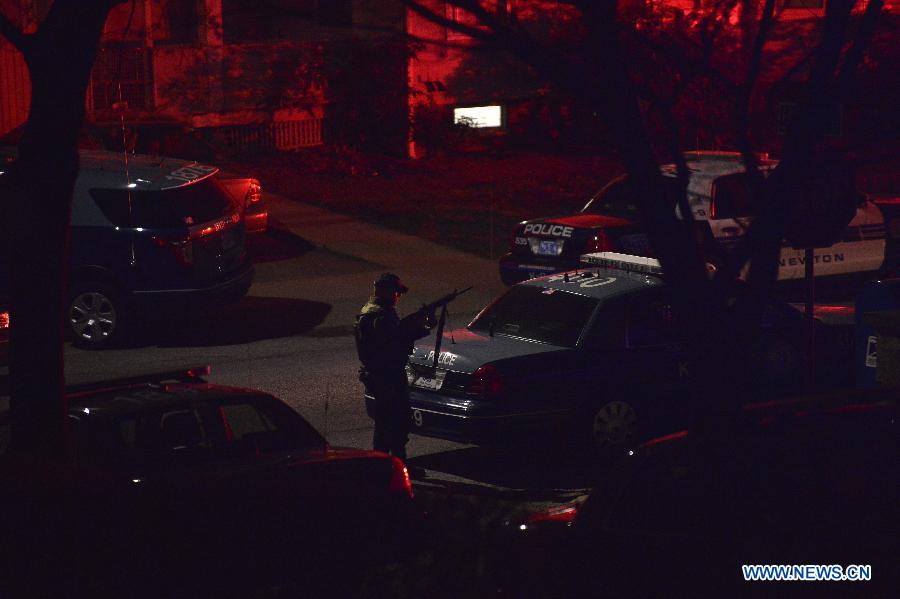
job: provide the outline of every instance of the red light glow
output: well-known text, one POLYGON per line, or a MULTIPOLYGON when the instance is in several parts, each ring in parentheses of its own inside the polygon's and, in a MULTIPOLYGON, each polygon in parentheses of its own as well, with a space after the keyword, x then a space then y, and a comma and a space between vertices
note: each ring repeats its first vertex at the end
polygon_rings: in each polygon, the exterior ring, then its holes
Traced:
POLYGON ((577 516, 578 512, 578 504, 575 503, 565 504, 566 505, 555 506, 546 510, 529 515, 526 521, 530 524, 545 522, 559 522, 567 524, 571 524, 577 516))
POLYGON ((586 253, 591 253, 605 251, 609 251, 613 249, 608 236, 602 231, 598 231, 593 237, 588 240, 585 249, 586 253))
POLYGON ((492 364, 487 364, 480 367, 473 373, 472 378, 467 390, 469 393, 482 396, 486 399, 497 399, 502 395, 505 389, 504 381, 502 376, 498 369, 492 364))
POLYGON ((8 329, 10 324, 9 312, 5 311, 0 313, 0 329, 8 329))
POLYGON ((392 466, 392 475, 389 486, 390 492, 404 494, 411 498, 413 497, 413 492, 408 470, 403 461, 396 457, 391 456, 392 466))
POLYGON ((688 430, 683 430, 677 432, 656 438, 646 442, 641 447, 647 448, 666 443, 683 439, 688 436, 688 430))
POLYGON ((248 190, 246 196, 246 200, 247 204, 254 203, 260 201, 262 197, 261 186, 258 181, 252 181, 249 185, 248 190))

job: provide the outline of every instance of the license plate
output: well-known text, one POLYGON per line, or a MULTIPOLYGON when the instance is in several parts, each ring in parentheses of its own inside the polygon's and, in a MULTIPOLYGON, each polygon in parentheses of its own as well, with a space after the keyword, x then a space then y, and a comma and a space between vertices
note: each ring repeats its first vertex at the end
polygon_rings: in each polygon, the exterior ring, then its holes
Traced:
POLYGON ((536 253, 540 255, 555 256, 559 255, 559 242, 550 240, 541 240, 535 248, 536 249, 536 253))
POLYGON ((432 378, 421 376, 417 377, 412 385, 419 388, 437 391, 441 388, 446 375, 446 371, 438 371, 434 377, 432 378))

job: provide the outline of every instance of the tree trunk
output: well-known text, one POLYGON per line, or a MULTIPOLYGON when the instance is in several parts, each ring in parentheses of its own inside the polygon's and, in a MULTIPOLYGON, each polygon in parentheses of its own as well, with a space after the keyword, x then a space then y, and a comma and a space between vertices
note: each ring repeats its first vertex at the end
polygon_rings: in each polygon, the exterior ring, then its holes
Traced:
POLYGON ((67 454, 67 408, 64 394, 63 343, 63 308, 66 284, 65 262, 72 193, 78 170, 77 141, 84 117, 86 88, 108 12, 116 2, 109 0, 56 0, 46 18, 34 35, 25 37, 19 49, 24 53, 32 83, 30 112, 19 148, 19 156, 13 171, 10 197, 4 198, 11 218, 10 235, 10 308, 13 326, 10 331, 9 365, 12 426, 11 448, 15 453, 52 458, 65 458, 67 454))

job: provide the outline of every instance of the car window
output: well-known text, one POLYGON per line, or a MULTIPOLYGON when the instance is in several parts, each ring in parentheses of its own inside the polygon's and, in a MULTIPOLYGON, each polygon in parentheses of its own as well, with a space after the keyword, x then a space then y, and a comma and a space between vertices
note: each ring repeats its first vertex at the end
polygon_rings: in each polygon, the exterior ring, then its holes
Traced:
MULTIPOLYGON (((160 422, 159 427, 162 444, 161 448, 165 451, 169 451, 197 447, 209 447, 209 439, 206 429, 199 413, 193 409, 182 409, 163 413, 160 422)), ((137 428, 137 422, 127 420, 119 422, 119 436, 125 445, 129 440, 129 435, 134 436, 137 428)))
POLYGON ((241 449, 273 451, 319 447, 325 445, 325 440, 315 429, 293 410, 282 403, 267 397, 255 397, 251 398, 230 398, 219 403, 219 415, 224 426, 226 443, 234 445, 229 451, 240 451, 241 449))
POLYGON ((486 309, 469 327, 472 331, 517 337, 567 347, 575 347, 598 302, 596 299, 557 289, 526 285, 515 286, 486 309))
POLYGON ((603 302, 597 313, 591 326, 584 336, 583 346, 588 349, 607 350, 622 350, 625 346, 625 339, 628 302, 623 298, 613 298, 603 302))
POLYGON ((631 219, 638 218, 638 204, 626 177, 620 177, 606 186, 591 199, 581 212, 593 214, 611 215, 631 219))
POLYGON ((633 299, 628 317, 627 345, 631 348, 667 345, 674 342, 674 318, 671 304, 658 294, 642 294, 633 299))
POLYGON ((238 441, 248 434, 268 432, 276 428, 269 418, 268 418, 252 405, 244 403, 237 403, 235 404, 225 404, 220 407, 223 418, 229 428, 230 436, 233 440, 238 441))
MULTIPOLYGON (((614 216, 636 221, 639 217, 639 204, 626 175, 613 180, 596 194, 582 209, 582 213, 614 216)), ((664 200, 674 206, 678 191, 677 180, 671 177, 664 177, 664 184, 669 192, 669 197, 664 200)))
POLYGON ((727 219, 756 216, 757 212, 756 194, 752 190, 753 180, 744 173, 736 173, 716 178, 713 183, 712 190, 711 219, 727 219))
POLYGON ((116 226, 126 227, 169 228, 191 226, 219 219, 232 214, 236 207, 230 196, 215 177, 209 177, 198 182, 173 189, 151 190, 90 189, 90 194, 105 216, 116 226))
POLYGON ((211 420, 200 408, 188 407, 155 411, 146 411, 108 418, 103 417, 87 419, 79 424, 75 447, 78 461, 85 464, 106 465, 121 465, 150 463, 166 456, 206 453, 213 448, 218 433, 210 424, 211 420))

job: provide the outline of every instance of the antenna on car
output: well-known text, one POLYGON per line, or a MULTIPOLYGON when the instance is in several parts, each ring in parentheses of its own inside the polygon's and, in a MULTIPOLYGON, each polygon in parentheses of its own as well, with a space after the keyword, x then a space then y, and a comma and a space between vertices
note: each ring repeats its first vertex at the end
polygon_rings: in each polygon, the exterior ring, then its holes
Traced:
MULTIPOLYGON (((120 48, 117 57, 115 75, 115 79, 117 86, 118 101, 112 106, 119 109, 122 136, 124 165, 129 217, 129 224, 132 224, 133 219, 132 190, 133 185, 130 179, 129 168, 128 151, 127 146, 124 108, 125 104, 123 98, 121 78, 122 70, 122 53, 124 50, 120 48)), ((131 29, 136 9, 136 2, 132 2, 131 7, 126 25, 122 35, 123 42, 128 35, 131 29)), ((136 262, 134 240, 132 236, 131 243, 131 250, 130 263, 133 268, 136 262)))
MULTIPOLYGON (((449 331, 451 342, 451 344, 455 345, 455 340, 453 334, 453 328, 452 323, 451 321, 450 331, 449 331)), ((447 314, 447 318, 450 319, 451 315, 449 310, 445 305, 445 307, 447 314)))

